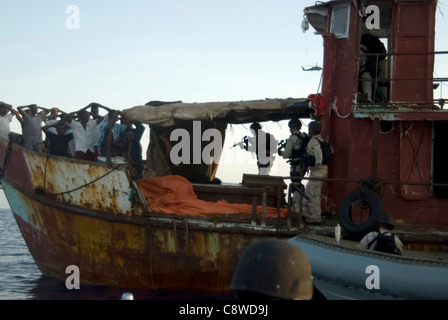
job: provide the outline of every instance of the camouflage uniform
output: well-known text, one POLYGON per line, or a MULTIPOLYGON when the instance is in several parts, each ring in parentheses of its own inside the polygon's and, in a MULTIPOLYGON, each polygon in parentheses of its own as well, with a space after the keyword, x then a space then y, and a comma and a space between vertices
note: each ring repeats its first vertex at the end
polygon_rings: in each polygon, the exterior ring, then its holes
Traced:
MULTIPOLYGON (((291 180, 295 188, 300 190, 304 193, 304 187, 302 183, 301 184, 302 179, 301 178, 305 176, 307 169, 303 162, 302 156, 299 151, 305 148, 301 139, 306 139, 307 135, 297 130, 289 137, 286 143, 282 156, 285 159, 290 159, 290 172, 291 180)), ((292 198, 292 205, 294 212, 302 212, 302 203, 303 197, 298 191, 294 191, 292 198)))
MULTIPOLYGON (((311 180, 308 181, 305 190, 305 194, 311 199, 309 200, 303 199, 302 207, 303 215, 307 222, 314 223, 321 222, 321 198, 322 180, 311 180)), ((322 141, 321 135, 315 135, 310 140, 306 148, 308 155, 315 157, 315 165, 307 167, 310 173, 309 178, 326 178, 328 173, 328 165, 322 165, 322 160, 323 156, 320 144, 318 140, 322 141)))

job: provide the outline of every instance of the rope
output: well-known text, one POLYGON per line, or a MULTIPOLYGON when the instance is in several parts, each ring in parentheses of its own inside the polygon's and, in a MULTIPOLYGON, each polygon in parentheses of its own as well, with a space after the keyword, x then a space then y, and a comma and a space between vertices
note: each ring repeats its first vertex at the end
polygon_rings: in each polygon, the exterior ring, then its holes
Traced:
POLYGON ((362 200, 362 196, 361 191, 363 186, 368 188, 380 196, 381 196, 382 192, 383 192, 384 182, 379 179, 375 177, 370 177, 366 179, 361 181, 359 186, 355 189, 357 200, 362 203, 361 208, 367 208, 370 206, 362 200))
POLYGON ((127 163, 122 164, 118 165, 111 170, 99 177, 83 185, 67 191, 56 193, 46 193, 46 195, 55 196, 64 194, 76 191, 94 183, 103 178, 111 173, 115 171, 119 168, 124 165, 127 165, 127 163))
POLYGON ((345 115, 341 115, 338 110, 336 103, 337 103, 337 97, 336 97, 333 103, 330 104, 330 106, 329 111, 333 110, 339 118, 344 119, 350 117, 352 113, 352 111, 345 115))
POLYGON ((375 177, 369 177, 361 182, 361 185, 369 187, 370 189, 379 195, 381 195, 384 186, 384 182, 379 179, 375 177))

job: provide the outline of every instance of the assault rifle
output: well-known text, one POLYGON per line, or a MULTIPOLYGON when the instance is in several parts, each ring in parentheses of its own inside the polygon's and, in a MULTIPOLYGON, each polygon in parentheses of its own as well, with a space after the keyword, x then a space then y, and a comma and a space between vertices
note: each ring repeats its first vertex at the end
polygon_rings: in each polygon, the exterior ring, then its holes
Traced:
POLYGON ((243 146, 247 151, 249 141, 249 137, 248 136, 244 136, 240 142, 232 144, 234 145, 229 148, 229 149, 233 148, 237 146, 243 146))
POLYGON ((281 156, 283 152, 286 145, 286 141, 285 140, 281 140, 278 144, 278 148, 277 151, 280 156, 281 156))

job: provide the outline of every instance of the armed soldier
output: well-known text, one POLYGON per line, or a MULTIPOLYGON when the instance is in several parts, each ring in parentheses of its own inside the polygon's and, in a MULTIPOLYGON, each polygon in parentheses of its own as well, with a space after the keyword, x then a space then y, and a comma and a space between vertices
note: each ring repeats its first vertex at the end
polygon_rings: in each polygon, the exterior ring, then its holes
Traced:
POLYGON ((256 155, 257 159, 258 175, 269 175, 275 159, 275 148, 277 141, 272 134, 263 131, 261 125, 257 122, 251 123, 250 129, 254 137, 249 137, 245 136, 241 142, 234 144, 231 148, 236 146, 240 146, 240 148, 253 153, 256 155))
POLYGON ((300 120, 296 118, 294 118, 289 121, 288 125, 290 129, 291 135, 287 140, 284 146, 284 152, 281 146, 278 150, 278 153, 285 159, 289 159, 290 167, 290 174, 293 190, 290 190, 293 194, 291 207, 293 216, 288 218, 288 223, 290 223, 292 217, 294 220, 298 219, 299 223, 301 222, 302 202, 305 188, 301 182, 306 173, 307 168, 303 161, 307 144, 310 138, 307 134, 300 131, 302 124, 300 120))
POLYGON ((333 150, 326 140, 320 135, 322 127, 318 121, 311 121, 308 126, 310 139, 306 149, 306 155, 304 162, 310 172, 310 178, 314 178, 307 182, 305 190, 306 199, 302 205, 304 222, 309 225, 320 225, 322 220, 321 215, 321 192, 323 181, 322 179, 326 178, 328 173, 328 165, 331 161, 333 150))

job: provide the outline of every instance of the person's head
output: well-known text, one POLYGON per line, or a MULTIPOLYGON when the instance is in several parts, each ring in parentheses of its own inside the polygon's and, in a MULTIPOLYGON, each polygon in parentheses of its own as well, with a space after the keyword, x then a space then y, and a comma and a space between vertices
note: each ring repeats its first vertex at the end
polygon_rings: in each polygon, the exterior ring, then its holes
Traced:
POLYGON ((66 131, 66 126, 63 124, 58 124, 56 127, 57 134, 59 135, 63 135, 65 134, 67 130, 66 131))
POLYGON ((261 125, 257 122, 255 122, 251 124, 250 128, 251 132, 252 130, 256 136, 258 134, 258 130, 261 130, 262 129, 261 125))
POLYGON ((7 115, 8 111, 7 105, 5 104, 0 102, 0 116, 2 116, 3 117, 7 115))
POLYGON ((99 109, 97 105, 92 105, 90 111, 91 114, 94 119, 96 119, 99 115, 99 109))
POLYGON ((61 121, 63 121, 68 122, 70 118, 70 116, 68 114, 64 113, 63 112, 60 116, 61 121))
POLYGON ((50 111, 50 116, 54 117, 58 116, 59 112, 59 109, 57 108, 52 108, 50 111))
POLYGON ((313 293, 313 288, 310 262, 304 252, 298 247, 284 240, 274 239, 263 239, 248 246, 243 252, 240 258, 231 282, 230 288, 236 295, 240 299, 274 299, 297 300, 311 300, 313 293))
POLYGON ((320 123, 317 121, 311 121, 308 126, 308 130, 310 135, 319 135, 320 133, 322 128, 320 123))
POLYGON ((38 112, 38 106, 35 104, 33 104, 29 106, 29 108, 31 115, 36 115, 38 112))
POLYGON ((85 123, 87 123, 89 121, 90 117, 90 113, 86 110, 81 110, 78 115, 80 122, 85 123))
POLYGON ((295 118, 292 118, 288 123, 289 128, 291 133, 299 131, 302 127, 302 123, 299 119, 295 118))
POLYGON ((111 123, 115 123, 118 119, 119 114, 118 110, 112 109, 110 110, 109 110, 107 115, 106 117, 107 121, 111 123))
POLYGON ((393 229, 394 227, 394 220, 393 218, 389 216, 384 214, 385 215, 380 216, 379 220, 378 218, 378 223, 379 229, 385 229, 389 231, 393 229))

